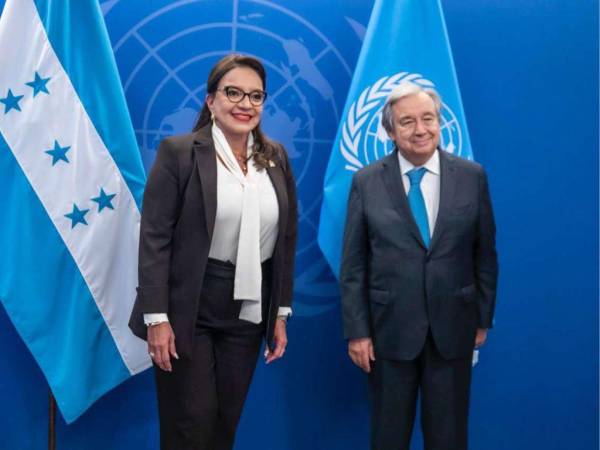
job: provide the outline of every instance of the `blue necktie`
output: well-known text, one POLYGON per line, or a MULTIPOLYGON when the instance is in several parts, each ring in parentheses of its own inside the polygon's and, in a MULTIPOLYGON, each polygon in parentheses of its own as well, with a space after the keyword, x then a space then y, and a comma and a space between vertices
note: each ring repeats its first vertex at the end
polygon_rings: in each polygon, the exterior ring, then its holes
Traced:
POLYGON ((410 182, 410 188, 408 194, 408 201, 414 218, 426 247, 429 247, 430 239, 430 235, 427 212, 425 203, 420 186, 421 181, 427 169, 423 168, 413 169, 407 172, 410 182))

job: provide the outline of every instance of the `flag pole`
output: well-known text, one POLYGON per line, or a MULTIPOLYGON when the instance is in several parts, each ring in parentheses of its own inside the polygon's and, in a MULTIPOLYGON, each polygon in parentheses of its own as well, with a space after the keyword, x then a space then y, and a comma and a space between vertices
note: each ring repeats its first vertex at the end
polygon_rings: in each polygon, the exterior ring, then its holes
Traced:
POLYGON ((56 408, 56 402, 51 390, 49 390, 49 408, 48 415, 49 419, 48 426, 48 450, 55 450, 55 430, 56 408))

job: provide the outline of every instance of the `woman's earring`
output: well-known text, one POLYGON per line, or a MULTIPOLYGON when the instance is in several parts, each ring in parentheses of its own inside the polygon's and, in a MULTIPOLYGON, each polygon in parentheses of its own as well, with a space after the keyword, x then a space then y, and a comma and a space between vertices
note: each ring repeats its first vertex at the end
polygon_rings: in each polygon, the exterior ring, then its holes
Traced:
POLYGON ((215 120, 215 117, 214 112, 211 111, 211 117, 210 115, 212 123, 214 124, 215 120))

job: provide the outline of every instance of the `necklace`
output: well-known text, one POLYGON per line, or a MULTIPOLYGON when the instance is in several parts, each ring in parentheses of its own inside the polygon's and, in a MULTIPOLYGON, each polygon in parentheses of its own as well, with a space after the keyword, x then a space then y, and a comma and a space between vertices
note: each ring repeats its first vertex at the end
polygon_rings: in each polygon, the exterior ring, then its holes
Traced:
POLYGON ((249 157, 245 158, 242 156, 234 152, 234 155, 244 175, 247 175, 248 170, 247 163, 250 158, 249 157))

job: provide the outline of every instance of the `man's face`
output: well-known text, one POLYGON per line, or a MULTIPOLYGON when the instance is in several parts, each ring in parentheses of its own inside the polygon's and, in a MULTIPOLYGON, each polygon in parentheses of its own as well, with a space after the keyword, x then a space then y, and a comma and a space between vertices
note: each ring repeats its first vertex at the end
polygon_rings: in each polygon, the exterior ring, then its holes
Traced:
POLYGON ((424 92, 404 97, 394 103, 392 107, 394 129, 389 135, 405 158, 417 167, 426 163, 436 150, 440 137, 440 127, 435 105, 431 97, 424 92))

